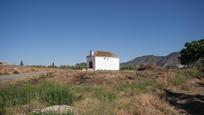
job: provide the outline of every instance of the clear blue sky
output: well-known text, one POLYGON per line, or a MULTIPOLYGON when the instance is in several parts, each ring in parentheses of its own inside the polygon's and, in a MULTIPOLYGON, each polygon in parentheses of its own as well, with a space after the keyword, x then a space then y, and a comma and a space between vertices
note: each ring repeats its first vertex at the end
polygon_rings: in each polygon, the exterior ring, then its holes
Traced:
POLYGON ((156 55, 166 55, 172 52, 181 50, 185 42, 204 38, 204 0, 0 0, 0 60, 6 61, 12 63, 19 64, 21 59, 26 64, 32 64, 49 65, 52 61, 56 64, 73 64, 86 61, 86 56, 90 49, 97 50, 104 50, 111 51, 119 55, 122 63, 138 56, 153 54, 156 55))

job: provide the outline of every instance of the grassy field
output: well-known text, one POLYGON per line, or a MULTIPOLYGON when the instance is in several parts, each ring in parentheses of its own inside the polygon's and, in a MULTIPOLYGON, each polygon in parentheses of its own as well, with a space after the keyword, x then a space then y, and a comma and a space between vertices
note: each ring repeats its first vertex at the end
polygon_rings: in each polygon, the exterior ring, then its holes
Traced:
POLYGON ((0 115, 9 114, 25 114, 36 115, 41 113, 33 113, 33 110, 42 108, 54 105, 69 105, 77 109, 73 112, 69 112, 66 114, 101 115, 156 115, 154 114, 162 115, 171 115, 180 114, 180 112, 174 107, 169 104, 165 99, 164 89, 170 87, 177 87, 196 76, 200 75, 199 71, 193 70, 175 70, 162 72, 152 71, 137 72, 133 71, 112 72, 86 72, 76 71, 57 70, 50 72, 46 75, 44 75, 34 78, 13 83, 7 82, 1 82, 0 87, 0 115))

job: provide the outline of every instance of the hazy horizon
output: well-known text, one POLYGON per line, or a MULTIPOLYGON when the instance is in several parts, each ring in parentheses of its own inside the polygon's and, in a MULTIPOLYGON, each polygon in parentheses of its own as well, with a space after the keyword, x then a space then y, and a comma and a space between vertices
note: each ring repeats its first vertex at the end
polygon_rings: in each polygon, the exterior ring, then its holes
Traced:
POLYGON ((107 0, 103 1, 89 0, 85 1, 81 0, 70 1, 62 0, 10 0, 0 0, 0 38, 1 42, 0 49, 0 61, 6 61, 15 64, 19 64, 22 59, 25 65, 50 65, 53 61, 57 65, 71 65, 86 61, 86 57, 90 50, 101 50, 110 51, 116 54, 120 57, 121 62, 125 62, 139 56, 148 55, 153 55, 164 56, 176 51, 180 51, 184 46, 185 42, 189 42, 193 40, 198 40, 204 38, 204 0, 143 0, 107 0))

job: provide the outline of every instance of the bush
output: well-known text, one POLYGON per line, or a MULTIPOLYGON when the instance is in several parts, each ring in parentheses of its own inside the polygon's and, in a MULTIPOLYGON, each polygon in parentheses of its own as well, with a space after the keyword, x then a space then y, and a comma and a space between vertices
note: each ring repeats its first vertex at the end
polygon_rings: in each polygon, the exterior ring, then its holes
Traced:
POLYGON ((156 65, 150 64, 146 65, 140 65, 140 67, 136 70, 140 71, 149 70, 153 70, 157 68, 156 65))
POLYGON ((14 72, 13 70, 13 74, 19 74, 19 71, 15 70, 14 72))
POLYGON ((136 70, 136 67, 132 66, 123 66, 119 68, 121 69, 119 70, 136 70))
POLYGON ((39 78, 45 79, 46 78, 50 78, 54 77, 54 73, 53 72, 49 72, 46 74, 39 75, 41 76, 39 78))
POLYGON ((196 66, 200 71, 204 72, 204 58, 201 58, 196 62, 196 66))

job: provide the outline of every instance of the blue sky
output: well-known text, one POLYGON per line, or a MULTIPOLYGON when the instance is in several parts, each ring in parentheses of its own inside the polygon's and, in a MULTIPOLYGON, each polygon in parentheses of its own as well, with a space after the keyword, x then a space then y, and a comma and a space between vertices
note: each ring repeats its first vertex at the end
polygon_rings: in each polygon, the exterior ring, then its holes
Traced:
POLYGON ((12 63, 19 64, 21 59, 26 64, 32 64, 49 65, 52 61, 59 65, 62 64, 67 64, 71 65, 77 63, 86 61, 86 56, 90 49, 111 51, 119 55, 122 63, 138 56, 153 54, 154 55, 166 55, 172 52, 181 50, 185 42, 204 38, 204 0, 0 0, 0 39, 1 43, 0 48, 0 60, 6 61, 12 63))

